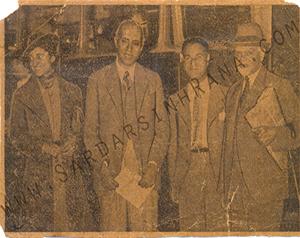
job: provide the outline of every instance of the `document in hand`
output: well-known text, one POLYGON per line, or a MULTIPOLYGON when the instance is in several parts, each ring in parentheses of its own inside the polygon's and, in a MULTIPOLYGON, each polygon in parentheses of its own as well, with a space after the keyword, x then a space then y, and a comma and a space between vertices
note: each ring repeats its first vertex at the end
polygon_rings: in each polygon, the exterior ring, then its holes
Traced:
POLYGON ((143 203, 154 187, 154 186, 151 187, 146 189, 139 186, 138 183, 141 178, 141 176, 132 172, 127 167, 123 167, 121 171, 117 177, 114 179, 119 183, 119 187, 116 190, 116 192, 133 205, 137 208, 139 208, 143 203))
POLYGON ((125 153, 123 158, 123 162, 121 171, 115 179, 119 184, 119 186, 116 190, 116 192, 133 205, 138 208, 141 206, 153 188, 155 186, 145 189, 139 186, 138 183, 141 179, 139 173, 141 165, 139 164, 139 160, 137 159, 132 140, 128 140, 125 153))
MULTIPOLYGON (((276 126, 285 126, 285 121, 283 116, 281 110, 276 92, 273 87, 267 87, 262 93, 258 99, 256 104, 253 108, 248 111, 245 117, 253 129, 263 126, 275 127, 276 126)), ((274 152, 270 145, 266 147, 268 151, 281 169, 285 168, 287 164, 287 156, 289 155, 284 151, 274 152)))

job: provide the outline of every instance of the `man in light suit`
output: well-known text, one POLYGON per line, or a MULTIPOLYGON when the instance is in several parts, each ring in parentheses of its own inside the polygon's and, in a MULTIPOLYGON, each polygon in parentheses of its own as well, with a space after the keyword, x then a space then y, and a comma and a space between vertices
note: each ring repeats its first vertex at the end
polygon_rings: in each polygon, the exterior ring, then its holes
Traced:
POLYGON ((121 23, 115 35, 115 43, 117 50, 117 57, 116 61, 91 75, 88 82, 87 92, 84 140, 93 160, 94 176, 94 184, 99 197, 101 206, 100 229, 104 231, 155 231, 157 224, 158 194, 159 184, 159 171, 167 152, 167 143, 169 136, 169 130, 167 112, 164 107, 164 98, 162 85, 159 75, 136 62, 140 56, 144 43, 143 32, 140 26, 132 20, 126 20, 121 23), (120 185, 114 180, 125 167, 133 173, 140 176, 139 187, 148 188, 155 186, 142 205, 138 209, 114 191, 120 185), (134 156, 124 156, 129 154, 134 156))
MULTIPOLYGON (((268 71, 262 64, 267 48, 263 44, 265 42, 261 28, 258 24, 249 23, 239 26, 234 44, 236 65, 243 79, 237 82, 229 89, 226 100, 226 113, 224 139, 224 149, 222 155, 222 165, 220 181, 220 190, 223 194, 229 218, 231 231, 279 231, 282 217, 284 199, 288 197, 288 186, 287 167, 289 151, 297 149, 300 143, 299 138, 300 133, 299 116, 299 100, 289 81, 268 71), (282 116, 284 120, 283 124, 259 126, 254 128, 250 126, 251 122, 246 119, 249 111, 256 106, 261 96, 266 89, 271 89, 275 91, 282 116), (284 155, 277 158, 271 155, 269 147, 276 153, 280 153, 284 155)), ((257 122, 264 121, 264 115, 257 119, 257 122)), ((266 110, 263 111, 267 115, 266 110)))
POLYGON ((170 124, 171 132, 171 139, 168 157, 170 180, 172 189, 171 194, 173 201, 179 204, 180 231, 220 231, 224 230, 223 210, 221 204, 221 200, 217 192, 217 182, 221 155, 224 114, 224 100, 227 89, 215 82, 208 74, 207 69, 209 64, 210 56, 208 45, 204 39, 197 37, 193 37, 187 39, 183 44, 181 58, 183 68, 186 75, 187 79, 178 92, 170 96, 169 101, 170 124))

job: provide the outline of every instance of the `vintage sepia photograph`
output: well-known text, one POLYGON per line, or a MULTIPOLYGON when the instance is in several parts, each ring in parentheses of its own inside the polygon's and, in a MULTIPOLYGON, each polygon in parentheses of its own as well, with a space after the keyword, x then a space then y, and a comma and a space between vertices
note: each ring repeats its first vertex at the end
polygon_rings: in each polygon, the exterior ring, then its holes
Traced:
POLYGON ((58 236, 70 235, 79 237, 114 236, 109 233, 135 236, 133 232, 151 232, 152 237, 186 234, 198 236, 205 232, 206 236, 225 236, 237 234, 254 235, 258 233, 267 235, 288 234, 300 231, 299 206, 300 105, 299 90, 299 7, 295 5, 198 5, 179 4, 169 5, 132 4, 111 5, 23 5, 4 20, 4 54, 5 76, 2 80, 5 128, 0 128, 5 142, 3 151, 5 200, 0 209, 5 217, 3 230, 11 237, 31 237, 35 234, 58 236))

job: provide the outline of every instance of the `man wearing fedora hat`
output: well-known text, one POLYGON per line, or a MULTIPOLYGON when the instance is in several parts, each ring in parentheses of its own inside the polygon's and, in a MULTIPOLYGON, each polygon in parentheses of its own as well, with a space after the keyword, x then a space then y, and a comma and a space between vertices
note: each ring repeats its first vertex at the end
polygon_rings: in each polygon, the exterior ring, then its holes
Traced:
MULTIPOLYGON (((225 127, 223 145, 221 174, 219 187, 223 194, 231 231, 279 231, 282 216, 284 199, 288 198, 287 156, 289 151, 298 148, 300 144, 299 135, 300 131, 299 118, 299 100, 289 81, 268 71, 262 64, 266 50, 262 44, 265 40, 259 24, 248 23, 238 27, 234 43, 235 57, 237 68, 243 78, 230 88, 227 95, 225 107, 225 127), (260 126, 252 128, 248 118, 248 113, 261 101, 260 96, 269 89, 275 92, 281 113, 284 119, 284 123, 273 126, 260 126), (277 160, 275 156, 271 156, 270 151, 284 155, 277 160)), ((256 121, 262 121, 264 117, 255 118, 256 121)))
POLYGON ((32 192, 35 188, 36 194, 26 194, 27 190, 23 193, 26 198, 26 205, 20 212, 20 222, 24 223, 23 230, 30 231, 79 231, 84 229, 82 219, 87 221, 88 217, 85 193, 80 190, 83 186, 83 179, 78 171, 74 177, 70 176, 71 164, 83 167, 78 159, 83 146, 82 137, 82 95, 79 87, 61 78, 56 72, 57 52, 59 41, 57 35, 37 33, 32 35, 23 54, 26 65, 30 68, 32 75, 27 82, 15 91, 11 104, 10 137, 12 144, 26 157, 23 186, 32 192))

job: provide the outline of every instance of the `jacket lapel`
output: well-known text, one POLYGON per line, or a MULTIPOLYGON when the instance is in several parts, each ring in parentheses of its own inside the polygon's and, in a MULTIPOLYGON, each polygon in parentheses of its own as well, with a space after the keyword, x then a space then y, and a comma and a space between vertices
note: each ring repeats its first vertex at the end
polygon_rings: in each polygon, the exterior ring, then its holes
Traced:
POLYGON ((233 162, 234 150, 234 145, 235 141, 234 141, 236 129, 236 124, 239 102, 241 97, 243 84, 243 80, 239 80, 237 83, 232 86, 227 95, 226 102, 226 112, 224 134, 223 146, 222 153, 222 157, 220 173, 218 184, 218 190, 224 193, 224 201, 227 202, 227 198, 231 177, 231 171, 233 162))
POLYGON ((22 95, 21 100, 24 105, 28 107, 30 111, 34 114, 42 121, 44 126, 50 129, 50 123, 48 115, 42 96, 41 92, 39 87, 40 87, 37 81, 38 79, 34 76, 33 75, 23 87, 27 87, 28 91, 27 93, 22 95))
POLYGON ((60 135, 62 139, 63 138, 68 135, 67 134, 66 129, 71 128, 71 110, 73 110, 74 106, 71 101, 72 99, 69 95, 69 89, 67 83, 62 79, 58 76, 57 79, 59 83, 60 93, 61 114, 61 131, 60 135))
POLYGON ((253 108, 265 87, 266 73, 266 69, 262 66, 259 73, 252 86, 249 92, 246 96, 245 104, 246 110, 247 111, 252 108, 253 108))
POLYGON ((179 97, 178 95, 183 95, 184 93, 183 91, 184 89, 187 94, 188 92, 188 84, 187 86, 183 88, 178 92, 177 91, 177 95, 174 96, 178 98, 177 99, 176 102, 174 102, 176 106, 178 111, 178 115, 183 121, 187 128, 188 132, 191 132, 191 113, 190 104, 188 101, 184 101, 184 105, 180 102, 179 97))
POLYGON ((225 94, 222 90, 216 83, 212 83, 211 85, 211 89, 209 99, 208 111, 207 122, 208 128, 210 127, 212 123, 223 109, 225 105, 225 94))
POLYGON ((135 72, 135 77, 134 82, 136 95, 137 109, 137 115, 139 115, 141 111, 142 107, 146 97, 147 91, 149 84, 149 79, 147 79, 147 75, 145 70, 141 65, 137 63, 136 65, 135 72))
POLYGON ((111 69, 107 71, 106 75, 103 77, 107 79, 105 86, 108 93, 113 103, 113 104, 116 108, 120 121, 123 122, 123 115, 122 110, 123 106, 121 92, 120 78, 119 78, 116 62, 115 62, 111 65, 111 69))

